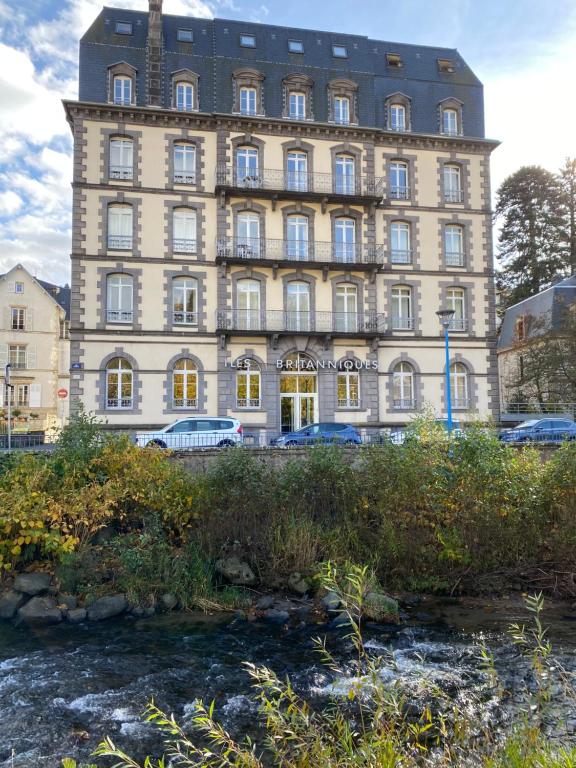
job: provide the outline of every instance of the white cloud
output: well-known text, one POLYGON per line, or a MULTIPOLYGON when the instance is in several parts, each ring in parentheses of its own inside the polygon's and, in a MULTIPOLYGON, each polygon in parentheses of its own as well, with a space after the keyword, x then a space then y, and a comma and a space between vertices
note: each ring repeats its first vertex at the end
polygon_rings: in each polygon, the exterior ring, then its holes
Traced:
POLYGON ((13 214, 21 208, 23 204, 22 198, 11 190, 9 190, 0 193, 0 217, 13 214))

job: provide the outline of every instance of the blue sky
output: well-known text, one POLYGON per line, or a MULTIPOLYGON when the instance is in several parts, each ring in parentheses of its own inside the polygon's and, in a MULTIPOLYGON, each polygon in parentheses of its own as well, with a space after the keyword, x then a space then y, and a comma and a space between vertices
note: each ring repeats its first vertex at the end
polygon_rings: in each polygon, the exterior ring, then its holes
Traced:
MULTIPOLYGON (((539 164, 556 171, 567 156, 576 156, 576 112, 572 86, 576 71, 576 0, 556 0, 544 4, 539 0, 445 0, 436 3, 422 0, 348 2, 332 0, 328 3, 294 0, 290 3, 267 0, 164 0, 165 12, 240 19, 361 34, 378 39, 458 48, 485 86, 487 136, 503 141, 492 157, 493 189, 509 174, 524 164, 539 164)), ((58 282, 69 281, 71 141, 60 100, 77 96, 77 44, 80 36, 100 10, 102 0, 0 0, 0 273, 20 261, 41 278, 58 282)), ((148 0, 108 0, 106 4, 145 10, 148 0)))

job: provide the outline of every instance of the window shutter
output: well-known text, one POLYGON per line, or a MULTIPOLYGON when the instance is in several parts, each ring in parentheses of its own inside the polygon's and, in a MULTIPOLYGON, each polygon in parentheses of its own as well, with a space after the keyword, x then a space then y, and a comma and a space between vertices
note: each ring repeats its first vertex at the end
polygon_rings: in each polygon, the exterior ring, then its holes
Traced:
POLYGON ((40 408, 42 404, 41 401, 41 383, 33 383, 30 385, 29 400, 29 408, 40 408))
POLYGON ((30 307, 31 308, 26 308, 25 315, 25 330, 32 331, 34 327, 34 309, 30 307))
POLYGON ((11 330, 11 311, 10 307, 4 307, 3 310, 3 326, 2 326, 4 330, 11 330))
POLYGON ((8 283, 8 292, 11 293, 15 293, 15 281, 14 283, 13 281, 8 283))
POLYGON ((4 369, 8 362, 8 344, 0 344, 0 375, 4 375, 4 369))
POLYGON ((34 346, 28 346, 26 353, 26 358, 27 368, 32 369, 36 368, 37 364, 36 347, 34 346))

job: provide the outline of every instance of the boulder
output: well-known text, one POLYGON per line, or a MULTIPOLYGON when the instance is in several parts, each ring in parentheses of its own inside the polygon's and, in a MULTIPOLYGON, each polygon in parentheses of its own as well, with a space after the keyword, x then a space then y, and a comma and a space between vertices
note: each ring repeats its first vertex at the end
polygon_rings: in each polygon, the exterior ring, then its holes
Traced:
POLYGON ((69 611, 74 610, 78 607, 78 602, 77 598, 73 595, 63 594, 58 594, 56 600, 57 598, 57 604, 62 607, 62 606, 69 611))
POLYGON ((268 610, 264 613, 264 619, 270 623, 279 624, 284 624, 288 622, 290 617, 289 612, 272 608, 268 610))
POLYGON ((32 598, 22 607, 18 611, 18 619, 30 625, 48 625, 60 623, 62 620, 62 613, 58 607, 53 597, 39 597, 37 596, 32 598))
POLYGON ((298 572, 294 572, 288 577, 287 584, 290 589, 298 595, 303 596, 312 590, 312 584, 310 580, 298 572))
POLYGON ((173 611, 177 606, 178 600, 174 594, 170 593, 166 593, 161 596, 160 601, 162 608, 167 611, 173 611))
POLYGON ((249 565, 236 556, 229 556, 231 557, 222 558, 216 561, 215 566, 215 571, 233 585, 253 585, 256 581, 256 577, 249 565))
POLYGON ((266 610, 270 608, 274 605, 274 597, 269 595, 265 595, 260 598, 256 603, 255 608, 258 610, 266 610))
POLYGON ((326 611, 331 612, 338 610, 341 604, 341 600, 339 596, 336 592, 330 591, 322 598, 321 602, 326 611))
POLYGON ((387 620, 396 622, 398 619, 398 602, 392 598, 384 594, 376 592, 369 592, 364 599, 364 616, 368 619, 379 622, 387 620))
POLYGON ((35 596, 46 592, 50 586, 51 578, 50 574, 37 572, 39 573, 26 573, 17 575, 14 581, 13 589, 17 591, 30 596, 35 596))
POLYGON ((27 598, 21 593, 14 590, 9 590, 0 597, 0 619, 9 619, 13 618, 19 608, 23 605, 27 598))
POLYGON ((87 613, 89 621, 99 621, 111 618, 121 614, 127 609, 127 601, 125 595, 120 594, 102 597, 93 602, 87 609, 87 613))
POLYGON ((87 616, 87 611, 83 608, 76 608, 68 610, 67 615, 67 619, 69 623, 76 624, 81 622, 85 620, 87 616))
POLYGON ((337 630, 351 627, 349 614, 345 610, 337 614, 334 618, 332 618, 328 625, 328 629, 337 630))

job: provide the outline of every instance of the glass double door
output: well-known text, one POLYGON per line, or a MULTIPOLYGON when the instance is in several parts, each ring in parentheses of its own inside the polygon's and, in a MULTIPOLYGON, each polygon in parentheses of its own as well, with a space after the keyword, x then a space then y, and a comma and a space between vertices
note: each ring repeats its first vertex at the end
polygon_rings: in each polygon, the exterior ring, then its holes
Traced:
POLYGON ((280 390, 281 432, 284 433, 294 431, 313 423, 317 421, 318 406, 317 383, 317 375, 310 373, 284 373, 281 375, 280 390))

